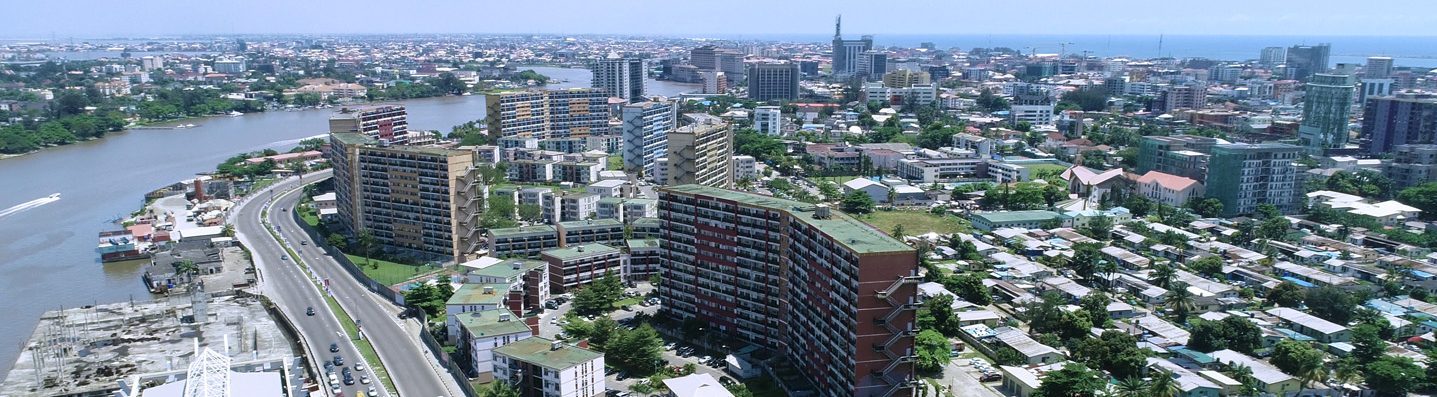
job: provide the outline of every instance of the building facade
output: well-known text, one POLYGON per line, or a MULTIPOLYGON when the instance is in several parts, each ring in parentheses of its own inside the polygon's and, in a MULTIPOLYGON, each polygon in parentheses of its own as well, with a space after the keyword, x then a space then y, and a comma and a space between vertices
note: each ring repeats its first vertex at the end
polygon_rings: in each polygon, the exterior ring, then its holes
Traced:
POLYGON ((575 88, 564 90, 545 90, 505 93, 486 96, 486 122, 492 137, 518 137, 543 139, 609 135, 609 119, 608 92, 598 89, 575 88))
POLYGON ((790 100, 798 99, 800 93, 798 84, 801 79, 801 75, 798 68, 798 64, 790 62, 756 62, 748 65, 748 98, 759 101, 790 100))
POLYGON ((342 229, 354 236, 368 230, 380 244, 391 248, 453 258, 460 262, 480 247, 478 220, 481 193, 472 151, 414 146, 389 145, 361 134, 348 132, 331 134, 328 158, 333 167, 337 209, 342 229))
POLYGON ((510 343, 494 349, 494 378, 518 389, 520 397, 598 397, 606 394, 605 380, 604 357, 602 353, 540 337, 532 337, 510 343))
POLYGON ((604 244, 592 243, 548 250, 541 253, 541 259, 549 264, 550 284, 550 292, 558 294, 572 292, 577 288, 588 285, 610 274, 622 279, 623 259, 619 249, 604 244))
POLYGON ((755 130, 763 134, 771 136, 783 136, 782 125, 782 117, 781 108, 777 106, 759 106, 754 111, 754 115, 753 126, 755 130))
POLYGON ((698 184, 726 188, 732 186, 732 146, 733 134, 729 125, 718 118, 707 114, 695 113, 684 115, 689 124, 679 128, 669 135, 666 179, 661 183, 667 185, 698 184))
POLYGON ((1391 152, 1396 146, 1412 144, 1437 144, 1437 95, 1422 93, 1401 93, 1395 96, 1369 98, 1363 107, 1362 136, 1366 137, 1369 143, 1368 151, 1375 155, 1391 152))
POLYGON ((1294 162, 1301 155, 1302 147, 1287 144, 1265 143, 1261 144, 1220 144, 1213 147, 1211 158, 1208 164, 1210 171, 1204 183, 1207 197, 1219 199, 1223 204, 1223 217, 1254 213, 1259 205, 1270 204, 1285 214, 1297 209, 1298 198, 1304 188, 1298 184, 1294 162))
POLYGON ((646 92, 646 84, 644 63, 642 59, 634 58, 606 58, 596 62, 592 70, 592 88, 603 90, 613 97, 619 97, 631 102, 644 100, 646 92))
POLYGON ((655 160, 666 155, 668 144, 668 134, 675 129, 677 116, 676 109, 672 103, 662 102, 644 102, 623 106, 622 113, 623 157, 625 171, 634 174, 649 175, 653 175, 655 160))
POLYGON ((666 309, 679 318, 700 320, 712 331, 788 356, 820 396, 880 396, 912 387, 914 312, 919 302, 916 252, 910 247, 858 221, 822 206, 699 185, 684 185, 660 189, 660 213, 664 226, 659 239, 664 252, 661 267, 664 279, 658 291, 666 309))
POLYGON ((1306 93, 1304 99, 1303 119, 1299 127, 1299 144, 1305 146, 1313 153, 1321 153, 1324 149, 1343 148, 1349 141, 1348 120, 1355 89, 1349 76, 1319 73, 1311 76, 1306 85, 1306 93))
POLYGON ((329 118, 329 133, 361 133, 368 137, 380 140, 385 140, 391 143, 403 144, 408 142, 407 111, 403 105, 371 105, 367 106, 349 107, 342 108, 329 118))
POLYGON ((1305 81, 1314 74, 1326 72, 1329 64, 1330 44, 1320 44, 1315 46, 1299 45, 1290 47, 1286 52, 1285 61, 1289 78, 1305 81))

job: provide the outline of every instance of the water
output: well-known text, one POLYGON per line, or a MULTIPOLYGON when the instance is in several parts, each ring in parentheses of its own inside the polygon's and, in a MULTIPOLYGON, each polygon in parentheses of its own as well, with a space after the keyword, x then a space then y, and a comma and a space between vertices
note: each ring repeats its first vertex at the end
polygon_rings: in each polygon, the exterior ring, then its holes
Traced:
MULTIPOLYGON (((43 54, 50 59, 61 59, 75 61, 81 61, 94 60, 103 58, 110 59, 120 59, 123 51, 91 50, 89 51, 68 51, 48 52, 43 54)), ((138 59, 145 56, 169 56, 178 55, 186 57, 190 57, 219 54, 217 52, 195 51, 168 51, 148 52, 136 51, 130 53, 132 59, 138 59)))
MULTIPOLYGON (((199 127, 174 130, 137 130, 114 134, 101 140, 78 143, 0 161, 0 247, 0 310, 5 321, 0 321, 0 374, 7 373, 44 310, 149 298, 137 277, 144 261, 101 264, 95 251, 98 232, 118 228, 107 221, 139 209, 146 192, 193 176, 197 172, 213 170, 216 164, 235 154, 267 148, 287 149, 300 139, 324 133, 333 108, 290 112, 273 112, 187 121, 199 127), (62 194, 58 200, 48 198, 53 193, 62 194)), ((483 96, 463 96, 406 101, 411 128, 448 131, 451 126, 483 117, 483 96)))

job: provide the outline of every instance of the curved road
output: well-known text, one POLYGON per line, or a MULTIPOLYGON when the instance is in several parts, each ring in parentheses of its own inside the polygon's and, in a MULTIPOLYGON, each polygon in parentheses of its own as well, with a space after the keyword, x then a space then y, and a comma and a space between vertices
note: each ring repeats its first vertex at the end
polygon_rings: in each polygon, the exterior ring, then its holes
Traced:
MULTIPOLYGON (((364 337, 370 339, 401 396, 456 396, 461 394, 453 381, 417 341, 417 326, 397 319, 398 308, 372 293, 346 272, 304 233, 290 212, 302 196, 301 185, 317 182, 330 176, 329 170, 306 175, 303 179, 289 178, 251 196, 253 200, 242 203, 230 213, 238 239, 250 248, 260 273, 261 288, 296 324, 313 357, 328 358, 335 354, 328 352, 329 343, 338 342, 347 366, 362 358, 325 302, 314 280, 286 254, 283 247, 271 237, 261 220, 261 214, 268 208, 265 221, 277 228, 285 245, 294 250, 319 280, 328 280, 328 291, 351 317, 361 324, 364 337), (303 315, 310 306, 317 312, 315 316, 303 315)), ((357 383, 343 388, 345 396, 352 396, 367 388, 357 383)), ((384 389, 375 379, 375 388, 384 389)))

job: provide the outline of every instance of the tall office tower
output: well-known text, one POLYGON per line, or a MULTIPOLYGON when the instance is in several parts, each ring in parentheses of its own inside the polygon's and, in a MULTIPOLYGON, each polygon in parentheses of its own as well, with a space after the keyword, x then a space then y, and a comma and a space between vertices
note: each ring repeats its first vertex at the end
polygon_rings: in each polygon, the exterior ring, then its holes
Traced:
POLYGON ((885 87, 892 88, 906 88, 918 85, 925 85, 933 83, 931 77, 927 72, 906 70, 897 70, 883 74, 882 79, 885 87))
POLYGON ((691 113, 683 115, 687 124, 674 130, 667 138, 667 172, 660 172, 667 177, 661 184, 670 185, 697 184, 723 188, 732 187, 732 178, 733 134, 729 124, 717 117, 701 113, 691 113))
POLYGON ((658 287, 664 310, 679 319, 697 319, 714 332, 785 357, 800 375, 791 378, 810 382, 815 396, 830 397, 909 395, 913 374, 915 310, 921 303, 917 291, 917 255, 911 247, 861 222, 825 207, 772 197, 696 185, 660 188, 659 217, 663 221, 661 266, 664 282, 658 287))
POLYGON ((1325 73, 1329 66, 1330 45, 1325 43, 1313 46, 1291 46, 1286 53, 1286 66, 1290 72, 1289 76, 1294 79, 1305 81, 1311 76, 1318 73, 1325 73))
POLYGON ((145 56, 140 58, 141 67, 145 72, 159 70, 164 68, 164 58, 161 56, 145 56))
POLYGON ((857 68, 859 56, 863 52, 871 50, 873 42, 872 36, 864 35, 860 40, 843 40, 841 33, 841 14, 835 21, 835 33, 832 44, 832 74, 837 77, 847 77, 852 76, 857 68))
POLYGON ((1394 79, 1390 78, 1361 78, 1358 90, 1358 104, 1366 104, 1369 98, 1376 97, 1391 96, 1395 85, 1394 79))
POLYGON ((505 93, 486 96, 486 123, 493 138, 516 137, 544 139, 555 138, 578 138, 609 135, 609 116, 608 95, 605 91, 591 88, 574 88, 565 90, 545 90, 505 93))
POLYGON ((1293 164, 1304 148, 1298 146, 1272 143, 1254 144, 1240 144, 1220 144, 1213 146, 1211 157, 1208 163, 1209 172, 1204 185, 1207 197, 1219 199, 1223 204, 1223 217, 1254 213, 1260 204, 1271 204, 1284 213, 1290 213, 1296 209, 1297 199, 1303 192, 1296 180, 1296 168, 1293 164))
POLYGON ((1364 68, 1363 78, 1381 79, 1390 77, 1393 69, 1393 59, 1390 57, 1367 57, 1367 63, 1364 68))
POLYGON ((771 136, 782 136, 781 108, 778 106, 758 106, 754 112, 754 121, 753 123, 754 129, 760 133, 771 136))
POLYGON ((1265 47, 1261 52, 1259 61, 1262 66, 1270 68, 1286 62, 1287 49, 1283 47, 1265 47))
POLYGON ((923 68, 930 74, 930 78, 935 81, 940 81, 950 77, 952 73, 949 67, 945 65, 933 65, 923 68))
POLYGON ((750 99, 761 101, 780 100, 795 100, 800 96, 799 83, 801 76, 797 63, 789 62, 760 62, 749 64, 748 79, 748 95, 750 99))
POLYGON ((666 156, 668 145, 668 134, 675 130, 676 122, 676 108, 672 103, 660 102, 642 102, 626 105, 622 109, 622 134, 624 142, 623 157, 625 171, 634 174, 642 173, 641 179, 654 175, 655 159, 666 156))
POLYGON ((701 70, 713 71, 719 69, 718 59, 716 54, 720 50, 712 45, 706 45, 695 48, 690 51, 690 64, 695 66, 701 70))
POLYGON ((396 144, 403 144, 408 142, 407 124, 407 109, 401 105, 384 104, 363 106, 343 107, 329 118, 329 133, 336 133, 350 132, 363 134, 368 137, 396 144))
POLYGON ((1437 144, 1437 95, 1424 93, 1400 93, 1395 96, 1373 97, 1364 103, 1362 123, 1362 136, 1369 138, 1369 152, 1375 155, 1391 152, 1396 146, 1414 144, 1437 144))
POLYGON ((1348 143, 1348 119, 1355 89, 1348 75, 1314 74, 1306 84, 1305 89, 1303 119, 1299 128, 1299 143, 1307 147, 1313 153, 1322 153, 1324 149, 1341 148, 1348 143))
POLYGON ((643 100, 646 90, 645 70, 643 60, 636 58, 619 58, 615 56, 597 61, 592 70, 593 75, 592 84, 593 88, 604 90, 611 96, 622 98, 630 102, 643 100))
POLYGON ((721 72, 726 76, 727 80, 736 83, 744 79, 746 71, 745 56, 731 49, 724 49, 716 54, 717 72, 721 72))
POLYGON ((874 81, 881 80, 884 75, 887 71, 887 54, 883 52, 870 50, 862 52, 859 56, 857 68, 854 75, 863 77, 866 81, 874 81))
POLYGON ((327 157, 333 168, 337 207, 341 228, 352 235, 368 230, 380 244, 394 249, 452 258, 458 262, 466 261, 481 245, 478 220, 482 207, 473 151, 420 146, 391 145, 359 133, 343 132, 330 134, 330 147, 327 157))

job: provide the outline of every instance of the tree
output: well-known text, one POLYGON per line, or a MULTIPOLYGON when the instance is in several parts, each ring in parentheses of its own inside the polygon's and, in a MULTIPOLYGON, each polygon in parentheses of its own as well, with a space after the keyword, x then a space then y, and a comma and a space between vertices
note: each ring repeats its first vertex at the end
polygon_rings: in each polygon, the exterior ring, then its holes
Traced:
POLYGON ((357 239, 359 244, 365 255, 367 264, 373 266, 373 252, 377 245, 377 239, 370 230, 366 229, 360 231, 357 239))
POLYGON ((446 72, 441 74, 432 84, 433 87, 443 93, 453 95, 459 95, 463 94, 465 90, 465 83, 452 73, 446 72))
POLYGON ((1109 318, 1109 314, 1107 310, 1107 306, 1111 301, 1107 294, 1100 292, 1095 292, 1083 297, 1079 301, 1079 306, 1089 314, 1089 318, 1095 322, 1095 325, 1101 325, 1109 318))
POLYGON ((845 196, 841 203, 843 211, 853 214, 865 214, 873 212, 875 204, 872 198, 866 193, 862 191, 853 191, 845 196))
POLYGON ((605 359, 612 362, 614 366, 624 369, 635 375, 644 376, 655 372, 663 362, 662 355, 662 341, 655 330, 646 323, 633 330, 625 330, 621 328, 616 335, 612 336, 605 347, 605 359))
POLYGON ((1433 216, 1437 216, 1437 182, 1429 182, 1404 189, 1397 194, 1397 201, 1417 208, 1421 210, 1423 219, 1432 219, 1433 216))
POLYGON ((1186 323, 1190 311, 1194 308, 1193 295, 1188 289, 1188 284, 1181 281, 1172 283, 1172 287, 1165 296, 1165 305, 1173 314, 1173 316, 1180 325, 1186 323))
POLYGON ((1108 93, 1106 89, 1099 87, 1093 87, 1069 91, 1063 94, 1060 98, 1060 102, 1070 103, 1085 111, 1100 111, 1107 108, 1108 93))
POLYGON ((952 295, 941 294, 925 301, 923 305, 917 312, 917 325, 920 329, 936 331, 947 336, 956 336, 960 329, 959 321, 952 307, 954 301, 952 295))
POLYGON ((328 244, 342 251, 347 247, 347 239, 343 235, 337 234, 330 234, 326 239, 328 244))
POLYGON ((1150 272, 1148 281, 1155 286, 1165 289, 1171 289, 1172 286, 1176 277, 1176 270, 1171 265, 1165 264, 1153 265, 1153 270, 1150 272))
POLYGON ((1270 361, 1275 367, 1292 376, 1300 376, 1314 363, 1321 365, 1323 353, 1315 349, 1308 343, 1284 338, 1273 347, 1270 361))
POLYGON ((600 350, 618 333, 620 328, 618 323, 609 316, 600 316, 590 323, 588 333, 586 337, 592 345, 595 345, 600 350))
POLYGON ((542 220, 542 209, 539 205, 531 204, 522 204, 517 206, 518 217, 523 220, 529 222, 538 222, 542 220))
POLYGON ((613 303, 621 298, 623 291, 623 285, 613 273, 607 273, 600 279, 579 290, 574 296, 573 305, 575 311, 584 315, 603 314, 611 312, 613 303))
POLYGON ((477 397, 520 397, 520 393, 517 387, 513 386, 506 382, 490 382, 489 384, 480 386, 476 391, 477 397))
POLYGON ((1268 292, 1266 300, 1274 305, 1284 307, 1297 307, 1302 304, 1307 294, 1306 290, 1294 283, 1286 281, 1283 281, 1268 292))
POLYGON ((890 233, 892 237, 901 241, 906 235, 904 226, 901 224, 895 224, 890 233))
POLYGON ((1238 395, 1243 396, 1257 396, 1262 393, 1264 389, 1261 383, 1255 376, 1250 368, 1244 364, 1237 364, 1231 367, 1230 372, 1232 378, 1241 384, 1238 395))
POLYGON ((1248 320, 1238 317, 1228 317, 1218 321, 1203 321, 1193 325, 1188 347, 1194 350, 1205 352, 1227 349, 1250 354, 1262 346, 1261 332, 1259 328, 1248 320))
POLYGON ((1111 239, 1111 232, 1114 226, 1113 219, 1105 215, 1100 215, 1088 220, 1083 230, 1088 236, 1096 239, 1105 241, 1111 239))
POLYGON ((1049 372, 1033 395, 1037 397, 1093 397, 1104 387, 1105 381, 1103 376, 1097 372, 1081 364, 1069 363, 1060 370, 1049 372))
POLYGON ((1424 378, 1423 370, 1409 358, 1401 356, 1385 356, 1366 366, 1365 379, 1367 385, 1377 391, 1378 396, 1387 397, 1406 396, 1408 392, 1416 389, 1421 386, 1424 378))
POLYGON ((1221 215, 1224 209, 1223 203, 1219 200, 1215 198, 1205 198, 1207 199, 1194 200, 1188 203, 1189 208, 1190 208, 1199 215, 1206 218, 1217 217, 1221 215))
POLYGON ((1068 265, 1076 274, 1085 280, 1091 281, 1099 265, 1098 262, 1104 260, 1101 251, 1102 245, 1098 243, 1078 243, 1073 245, 1074 254, 1072 259, 1068 265))
POLYGON ((1110 397, 1147 397, 1149 388, 1148 382, 1138 377, 1129 377, 1124 379, 1114 386, 1114 392, 1110 397))
POLYGON ((1379 335, 1379 329, 1376 325, 1370 324, 1361 324, 1351 329, 1351 343, 1354 347, 1351 356, 1356 362, 1362 365, 1366 365, 1374 362, 1385 354, 1387 348, 1387 344, 1379 335))
POLYGON ((1159 369, 1153 376, 1149 386, 1149 395, 1155 397, 1177 397, 1181 395, 1181 390, 1172 373, 1164 369, 1159 369))
POLYGON ((1221 257, 1215 256, 1207 256, 1192 262, 1188 265, 1194 272, 1211 277, 1222 274, 1222 268, 1225 263, 1221 257))
POLYGON ((925 329, 918 334, 914 342, 914 346, 917 356, 915 366, 918 371, 928 373, 937 373, 942 371, 944 366, 948 364, 951 358, 952 345, 944 335, 935 330, 925 329))
POLYGON ((1077 342, 1072 350, 1074 359, 1093 367, 1107 371, 1117 378, 1124 378, 1141 376, 1143 368, 1146 364, 1146 352, 1137 347, 1137 338, 1122 331, 1112 330, 1106 330, 1096 338, 1086 338, 1077 342))
POLYGON ((1347 292, 1335 287, 1321 287, 1308 291, 1304 300, 1309 312, 1316 316, 1338 324, 1349 324, 1352 314, 1357 308, 1357 301, 1347 292))
POLYGON ((222 229, 222 234, 226 237, 234 237, 236 232, 235 228, 233 224, 225 224, 222 229))
POLYGON ((825 201, 835 201, 842 198, 841 194, 835 183, 828 181, 823 181, 818 184, 818 189, 825 201))
MULTIPOLYGON (((991 292, 982 282, 982 277, 974 274, 965 274, 963 275, 954 275, 943 280, 943 284, 946 289, 955 293, 964 300, 977 305, 984 306, 991 304, 992 300, 991 292)), ((964 242, 968 246, 972 246, 972 242, 964 242)), ((976 254, 976 247, 973 252, 976 254)))

